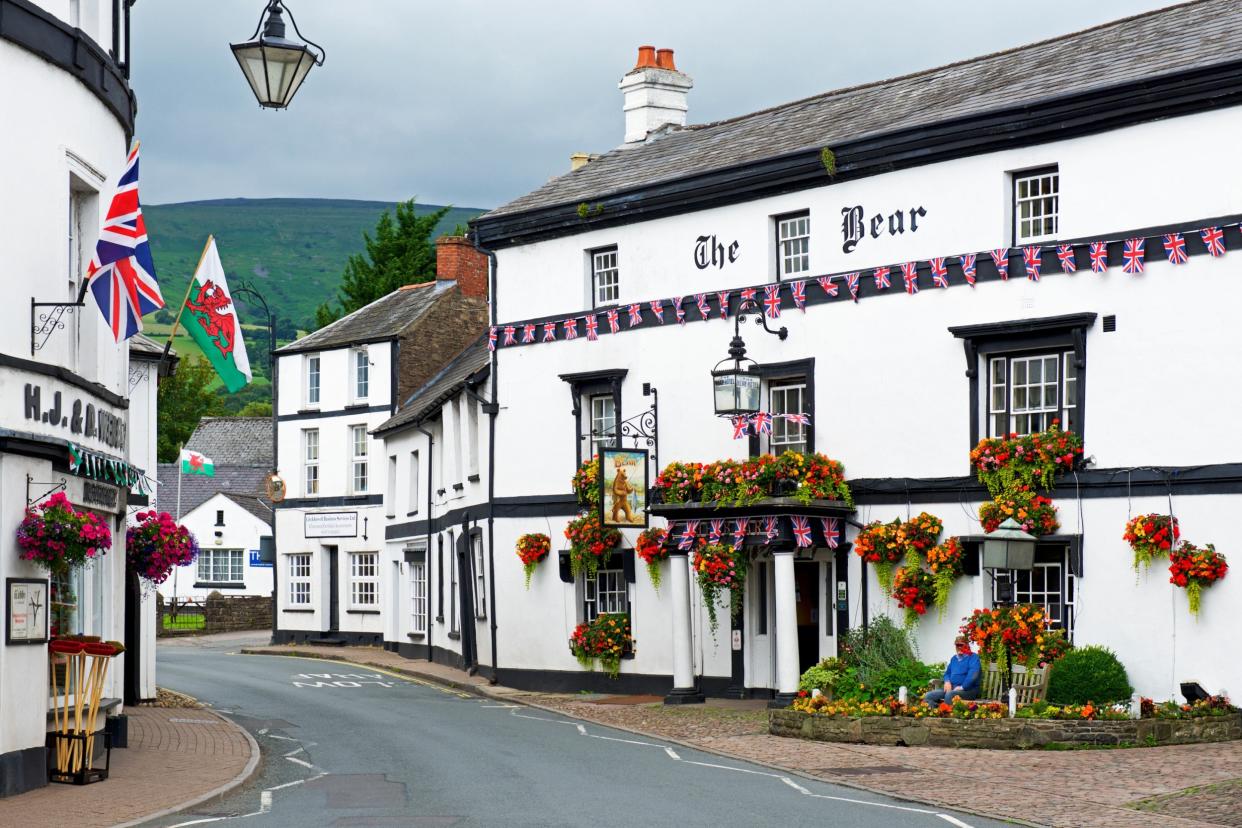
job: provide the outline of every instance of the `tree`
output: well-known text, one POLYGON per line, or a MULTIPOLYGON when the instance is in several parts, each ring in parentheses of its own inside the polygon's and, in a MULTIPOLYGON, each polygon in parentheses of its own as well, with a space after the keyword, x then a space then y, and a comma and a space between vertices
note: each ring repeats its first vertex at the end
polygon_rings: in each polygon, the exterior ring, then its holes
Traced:
POLYGON ((217 414, 222 410, 222 398, 209 388, 216 375, 211 365, 205 360, 186 357, 181 359, 175 373, 161 380, 158 389, 157 457, 159 462, 176 462, 181 447, 188 440, 202 417, 217 414))
POLYGON ((238 416, 249 417, 272 417, 272 405, 271 401, 255 400, 248 403, 238 411, 238 416))
POLYGON ((338 294, 339 303, 335 308, 324 302, 316 311, 315 327, 320 328, 388 294, 405 284, 424 282, 434 279, 436 260, 433 233, 450 208, 446 206, 421 216, 417 214, 414 198, 396 205, 395 214, 385 211, 378 220, 374 235, 364 232, 365 253, 350 255, 345 268, 338 294))

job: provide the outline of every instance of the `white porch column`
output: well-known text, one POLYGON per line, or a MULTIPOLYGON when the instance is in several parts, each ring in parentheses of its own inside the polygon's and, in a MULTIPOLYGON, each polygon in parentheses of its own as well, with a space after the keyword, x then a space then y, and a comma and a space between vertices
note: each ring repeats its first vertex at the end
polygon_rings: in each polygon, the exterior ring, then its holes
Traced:
POLYGON ((686 551, 674 549, 669 554, 670 578, 670 596, 672 607, 673 688, 664 700, 665 704, 685 704, 702 703, 705 699, 697 690, 693 668, 692 651, 692 638, 688 556, 686 551))
POLYGON ((775 598, 775 627, 777 651, 776 675, 778 693, 771 706, 787 706, 796 696, 800 677, 799 664, 799 648, 795 597, 796 589, 794 570, 794 550, 773 550, 773 578, 775 598))

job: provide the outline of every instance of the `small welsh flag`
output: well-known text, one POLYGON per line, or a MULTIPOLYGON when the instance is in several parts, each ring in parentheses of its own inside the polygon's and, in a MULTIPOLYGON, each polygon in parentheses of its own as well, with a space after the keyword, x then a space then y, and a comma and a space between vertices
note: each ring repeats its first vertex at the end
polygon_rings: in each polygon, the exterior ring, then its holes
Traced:
POLYGON ((214 476, 214 464, 211 459, 200 453, 182 449, 180 456, 180 469, 183 474, 214 476))

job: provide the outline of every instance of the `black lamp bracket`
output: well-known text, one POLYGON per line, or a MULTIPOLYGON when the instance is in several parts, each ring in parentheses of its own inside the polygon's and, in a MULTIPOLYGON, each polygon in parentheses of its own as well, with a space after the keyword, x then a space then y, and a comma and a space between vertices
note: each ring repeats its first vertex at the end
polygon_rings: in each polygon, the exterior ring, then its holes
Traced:
POLYGON ((290 9, 279 0, 270 0, 261 15, 255 30, 249 40, 256 40, 261 29, 264 35, 283 38, 285 34, 283 21, 279 15, 287 13, 297 35, 305 42, 319 50, 314 65, 324 65, 326 50, 319 44, 314 42, 302 34, 290 9), (269 25, 265 29, 265 20, 269 25))

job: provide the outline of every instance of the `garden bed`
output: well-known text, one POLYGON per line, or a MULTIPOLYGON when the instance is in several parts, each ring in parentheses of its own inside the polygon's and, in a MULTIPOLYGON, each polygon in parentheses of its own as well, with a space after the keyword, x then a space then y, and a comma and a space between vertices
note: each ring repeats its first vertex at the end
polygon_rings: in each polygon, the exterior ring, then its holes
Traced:
POLYGON ((853 717, 817 715, 791 709, 769 711, 769 732, 774 735, 819 741, 879 745, 1006 749, 1025 749, 1052 746, 1147 746, 1189 744, 1242 739, 1242 713, 1181 719, 1096 720, 1016 719, 967 719, 897 716, 871 716, 853 717))

